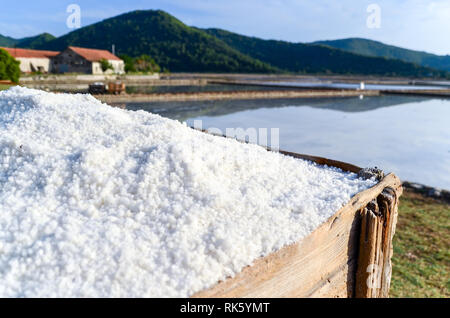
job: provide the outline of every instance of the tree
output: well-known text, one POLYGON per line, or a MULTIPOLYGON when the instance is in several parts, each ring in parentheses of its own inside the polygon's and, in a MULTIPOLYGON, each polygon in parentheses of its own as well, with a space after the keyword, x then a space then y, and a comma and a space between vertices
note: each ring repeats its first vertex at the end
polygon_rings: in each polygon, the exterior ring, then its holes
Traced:
POLYGON ((125 54, 120 55, 120 57, 125 63, 125 70, 128 74, 129 72, 150 73, 157 73, 161 70, 160 66, 156 63, 154 59, 149 56, 144 54, 137 57, 133 58, 125 54))
POLYGON ((0 80, 9 80, 15 83, 18 83, 20 75, 20 68, 19 66, 20 62, 16 60, 6 51, 2 49, 0 49, 0 80))
POLYGON ((125 72, 128 73, 132 72, 136 72, 136 70, 134 66, 134 59, 131 57, 125 54, 123 54, 119 56, 124 62, 125 66, 125 72))
POLYGON ((100 61, 101 67, 103 72, 107 71, 109 69, 114 70, 113 67, 109 61, 105 59, 101 59, 100 61))
POLYGON ((160 71, 160 67, 159 66, 155 61, 154 59, 147 55, 144 54, 139 56, 134 59, 134 66, 136 70, 136 71, 140 72, 151 73, 156 73, 160 71))

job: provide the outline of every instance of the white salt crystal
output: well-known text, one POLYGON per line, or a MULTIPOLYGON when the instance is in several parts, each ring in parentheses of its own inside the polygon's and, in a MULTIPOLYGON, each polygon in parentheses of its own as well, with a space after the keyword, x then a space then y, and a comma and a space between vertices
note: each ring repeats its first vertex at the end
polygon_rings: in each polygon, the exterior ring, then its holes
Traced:
POLYGON ((189 296, 235 274, 258 258, 303 238, 331 216, 355 194, 375 184, 374 180, 360 180, 354 174, 265 151, 260 147, 198 132, 178 122, 142 111, 134 112, 112 108, 87 95, 54 94, 18 87, 0 93, 0 297, 150 297, 189 296))

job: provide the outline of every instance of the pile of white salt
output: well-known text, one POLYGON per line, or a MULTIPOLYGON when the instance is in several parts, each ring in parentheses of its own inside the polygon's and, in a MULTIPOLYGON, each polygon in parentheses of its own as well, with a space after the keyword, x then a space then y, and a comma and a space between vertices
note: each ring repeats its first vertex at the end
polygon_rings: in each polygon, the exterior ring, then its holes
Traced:
POLYGON ((331 216, 355 194, 375 184, 375 180, 361 180, 354 174, 269 152, 260 147, 196 131, 178 122, 142 111, 134 112, 109 107, 88 95, 54 94, 18 87, 0 93, 0 297, 184 297, 212 286, 219 281, 235 274, 255 260, 303 238, 331 216))

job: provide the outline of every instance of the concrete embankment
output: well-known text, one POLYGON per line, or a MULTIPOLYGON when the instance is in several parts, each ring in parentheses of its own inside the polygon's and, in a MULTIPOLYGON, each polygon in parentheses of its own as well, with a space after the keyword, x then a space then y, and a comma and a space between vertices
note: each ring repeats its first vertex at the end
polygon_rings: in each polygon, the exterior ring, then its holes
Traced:
POLYGON ((178 101, 201 100, 243 99, 256 99, 279 98, 301 98, 324 97, 332 97, 367 96, 375 96, 379 95, 379 91, 373 90, 290 90, 272 91, 268 90, 266 91, 249 91, 205 92, 189 92, 177 93, 133 94, 109 95, 95 95, 96 98, 104 102, 118 103, 125 102, 141 102, 164 101, 178 101))

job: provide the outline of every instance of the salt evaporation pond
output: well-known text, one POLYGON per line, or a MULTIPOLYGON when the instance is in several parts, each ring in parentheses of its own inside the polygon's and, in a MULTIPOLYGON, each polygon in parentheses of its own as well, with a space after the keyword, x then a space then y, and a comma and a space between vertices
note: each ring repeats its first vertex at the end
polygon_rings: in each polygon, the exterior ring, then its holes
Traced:
POLYGON ((128 109, 142 109, 158 113, 164 116, 193 124, 194 120, 203 120, 203 128, 216 127, 224 131, 227 127, 260 128, 280 128, 280 149, 320 156, 352 163, 363 167, 370 166, 377 166, 387 171, 393 172, 402 179, 450 190, 450 99, 404 96, 381 96, 370 97, 295 99, 212 101, 203 102, 130 103, 126 105, 128 109))

